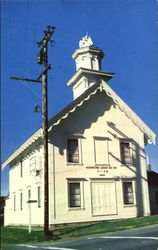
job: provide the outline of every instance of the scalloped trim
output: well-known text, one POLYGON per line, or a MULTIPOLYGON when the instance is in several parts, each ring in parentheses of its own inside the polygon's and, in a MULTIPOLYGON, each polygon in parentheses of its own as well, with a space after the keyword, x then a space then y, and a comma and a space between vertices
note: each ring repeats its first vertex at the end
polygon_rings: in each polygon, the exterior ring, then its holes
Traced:
MULTIPOLYGON (((146 125, 124 101, 110 88, 108 84, 103 81, 102 81, 100 85, 92 92, 85 98, 81 101, 74 107, 70 110, 53 124, 49 127, 48 131, 50 131, 53 127, 58 125, 61 121, 67 118, 69 114, 74 112, 75 111, 77 107, 81 106, 85 101, 89 100, 92 95, 96 94, 99 88, 100 92, 105 91, 106 94, 113 99, 114 103, 117 104, 120 110, 125 113, 128 118, 131 119, 134 124, 139 127, 139 128, 143 133, 147 135, 148 143, 151 144, 155 144, 155 140, 156 134, 146 125)), ((16 157, 20 154, 33 143, 39 138, 43 136, 42 128, 41 128, 27 140, 2 164, 2 168, 3 168, 7 165, 16 157)))

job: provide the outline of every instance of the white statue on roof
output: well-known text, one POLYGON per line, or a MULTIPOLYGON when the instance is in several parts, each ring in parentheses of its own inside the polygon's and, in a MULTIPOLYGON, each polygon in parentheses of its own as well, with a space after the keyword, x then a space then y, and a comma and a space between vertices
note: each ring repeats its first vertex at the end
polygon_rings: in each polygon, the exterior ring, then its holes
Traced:
POLYGON ((89 46, 93 45, 92 39, 90 38, 91 37, 86 34, 86 36, 82 38, 83 39, 79 41, 79 46, 80 48, 89 46))

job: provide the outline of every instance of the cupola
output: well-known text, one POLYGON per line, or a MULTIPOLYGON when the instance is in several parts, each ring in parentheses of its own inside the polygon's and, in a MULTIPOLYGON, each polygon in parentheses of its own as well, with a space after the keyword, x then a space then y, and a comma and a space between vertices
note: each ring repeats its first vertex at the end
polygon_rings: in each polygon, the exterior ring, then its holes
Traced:
POLYGON ((93 45, 92 39, 88 36, 87 35, 81 39, 79 43, 79 49, 78 49, 73 53, 72 58, 75 60, 76 64, 76 70, 79 70, 79 68, 85 68, 95 70, 101 70, 101 60, 104 56, 104 54, 101 49, 98 48, 93 45))
POLYGON ((93 45, 92 39, 88 36, 87 35, 81 39, 79 42, 79 49, 78 49, 73 53, 72 58, 75 60, 76 64, 76 71, 75 73, 70 79, 67 83, 67 85, 72 87, 73 93, 73 98, 76 99, 88 89, 95 84, 98 84, 98 87, 101 82, 105 82, 106 85, 113 76, 115 74, 107 72, 103 72, 101 69, 101 61, 104 56, 104 54, 102 50, 93 45))

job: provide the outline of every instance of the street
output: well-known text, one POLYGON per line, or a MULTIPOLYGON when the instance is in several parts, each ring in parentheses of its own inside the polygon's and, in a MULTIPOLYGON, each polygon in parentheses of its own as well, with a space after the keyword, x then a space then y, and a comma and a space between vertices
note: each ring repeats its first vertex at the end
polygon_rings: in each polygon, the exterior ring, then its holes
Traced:
POLYGON ((158 225, 151 225, 153 226, 148 226, 141 228, 123 231, 116 232, 103 235, 88 236, 83 238, 79 238, 75 240, 68 241, 55 243, 30 244, 22 244, 3 247, 2 246, 2 250, 8 250, 23 250, 36 249, 43 250, 41 249, 64 250, 81 250, 79 249, 86 250, 130 250, 158 250, 158 225))

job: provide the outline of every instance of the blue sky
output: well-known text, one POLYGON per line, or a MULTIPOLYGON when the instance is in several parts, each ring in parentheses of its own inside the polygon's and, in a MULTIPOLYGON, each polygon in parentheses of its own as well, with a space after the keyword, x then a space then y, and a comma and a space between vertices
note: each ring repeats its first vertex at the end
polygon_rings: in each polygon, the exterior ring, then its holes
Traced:
MULTIPOLYGON (((71 56, 78 47, 79 40, 88 32, 92 39, 95 45, 102 49, 105 54, 102 64, 103 71, 115 72, 115 76, 111 81, 110 85, 113 89, 140 117, 157 135, 158 133, 158 39, 157 33, 158 29, 157 0, 151 0, 55 0, 50 1, 42 0, 28 0, 26 1, 2 0, 1 5, 1 47, 1 61, 2 59, 1 71, 2 75, 1 80, 2 84, 1 89, 1 140, 2 144, 1 153, 1 160, 3 161, 22 143, 35 131, 41 126, 41 115, 32 112, 35 104, 41 105, 41 98, 42 94, 40 84, 17 81, 8 79, 12 76, 31 78, 36 79, 38 75, 42 72, 42 66, 37 64, 37 53, 39 49, 35 43, 40 41, 47 25, 51 25, 57 27, 53 39, 56 41, 54 47, 49 47, 49 62, 52 66, 52 70, 49 73, 49 93, 48 97, 49 107, 49 119, 73 100, 71 87, 67 87, 66 83, 75 71, 75 64, 71 56)), ((153 170, 158 171, 158 146, 148 145, 146 148, 153 170)), ((8 194, 8 166, 2 173, 2 195, 8 194)))

